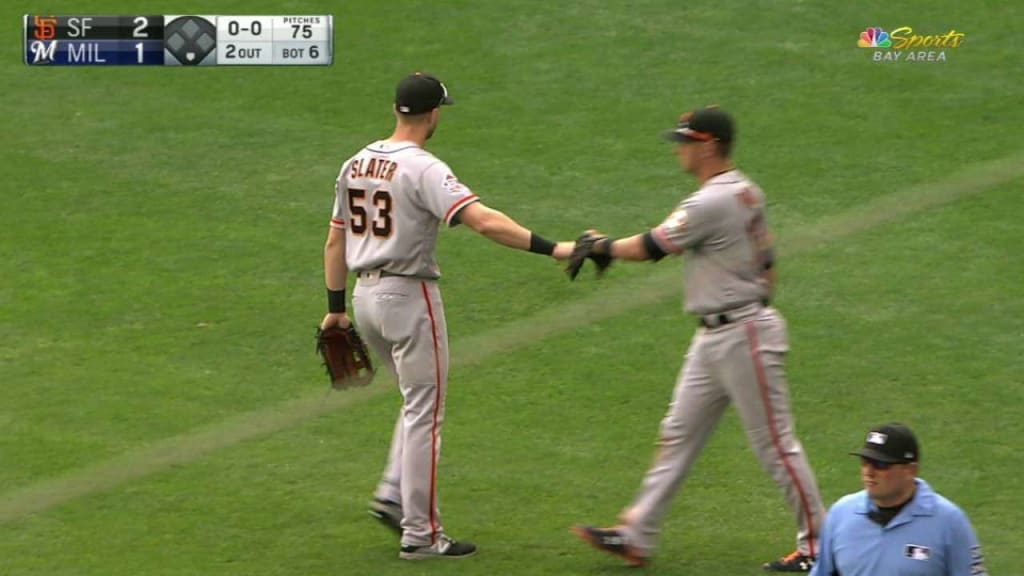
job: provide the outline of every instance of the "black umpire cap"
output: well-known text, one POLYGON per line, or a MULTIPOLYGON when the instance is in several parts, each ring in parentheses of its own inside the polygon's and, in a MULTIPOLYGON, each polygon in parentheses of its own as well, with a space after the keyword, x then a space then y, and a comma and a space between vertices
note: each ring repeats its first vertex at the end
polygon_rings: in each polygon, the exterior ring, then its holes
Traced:
POLYGON ((891 464, 905 464, 919 462, 919 451, 918 442, 914 434, 907 426, 897 423, 890 423, 872 428, 867 435, 863 446, 860 450, 849 453, 851 454, 879 462, 891 464))
POLYGON ((735 125, 732 116, 714 104, 682 114, 676 128, 664 133, 666 139, 676 142, 701 141, 710 141, 733 142, 735 135, 735 125))
POLYGON ((454 100, 448 96, 447 88, 441 81, 432 75, 416 72, 402 79, 396 87, 395 106, 398 112, 404 114, 419 114, 428 112, 442 105, 449 105, 454 104, 454 100))

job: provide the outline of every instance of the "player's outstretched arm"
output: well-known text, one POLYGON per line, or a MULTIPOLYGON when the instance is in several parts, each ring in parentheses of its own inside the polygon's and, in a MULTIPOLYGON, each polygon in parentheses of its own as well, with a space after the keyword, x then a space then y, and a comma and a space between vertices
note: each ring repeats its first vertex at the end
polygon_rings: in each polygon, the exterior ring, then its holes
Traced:
POLYGON ((456 215, 460 223, 464 224, 476 232, 495 242, 508 247, 536 253, 545 254, 557 259, 566 259, 572 251, 573 242, 551 242, 533 233, 502 212, 488 207, 478 201, 468 205, 456 215))

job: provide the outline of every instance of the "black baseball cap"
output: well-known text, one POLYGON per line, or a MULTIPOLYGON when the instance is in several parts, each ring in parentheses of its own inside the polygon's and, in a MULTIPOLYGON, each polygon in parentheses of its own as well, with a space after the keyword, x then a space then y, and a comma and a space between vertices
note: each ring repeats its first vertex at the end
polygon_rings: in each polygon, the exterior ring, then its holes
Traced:
POLYGON ((735 136, 735 127, 732 116, 717 106, 711 105, 682 114, 676 128, 665 133, 665 138, 675 142, 704 141, 713 141, 732 142, 735 136))
POLYGON ((407 76, 400 81, 396 87, 395 106, 398 112, 405 114, 419 114, 428 112, 442 105, 450 105, 455 103, 448 95, 447 89, 441 81, 432 75, 417 72, 407 76))
POLYGON ((867 434, 864 445, 860 450, 852 452, 850 454, 876 461, 891 464, 904 464, 917 462, 919 458, 919 449, 917 440, 913 432, 907 426, 897 423, 890 423, 872 428, 867 434))

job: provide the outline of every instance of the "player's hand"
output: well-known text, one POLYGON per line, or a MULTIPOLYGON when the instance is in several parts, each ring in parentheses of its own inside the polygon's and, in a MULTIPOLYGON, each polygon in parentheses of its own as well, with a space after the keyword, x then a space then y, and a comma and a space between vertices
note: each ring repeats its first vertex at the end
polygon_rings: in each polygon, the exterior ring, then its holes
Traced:
MULTIPOLYGON (((595 243, 593 254, 604 255, 608 255, 607 250, 609 246, 599 243, 595 243), (600 249, 602 251, 597 251, 600 249)), ((607 234, 601 232, 595 229, 587 229, 584 233, 588 235, 593 236, 599 239, 605 239, 609 238, 607 234)))
POLYGON ((586 260, 589 259, 593 261, 597 269, 598 278, 602 277, 614 260, 609 252, 611 243, 615 240, 592 229, 586 231, 578 237, 568 258, 565 270, 571 280, 575 280, 586 260))
POLYGON ((320 329, 326 329, 330 327, 335 326, 345 329, 352 325, 347 313, 327 313, 320 325, 320 329))
POLYGON ((556 244, 556 248, 552 254, 552 257, 557 260, 564 260, 569 258, 573 251, 575 242, 573 241, 561 241, 556 244))

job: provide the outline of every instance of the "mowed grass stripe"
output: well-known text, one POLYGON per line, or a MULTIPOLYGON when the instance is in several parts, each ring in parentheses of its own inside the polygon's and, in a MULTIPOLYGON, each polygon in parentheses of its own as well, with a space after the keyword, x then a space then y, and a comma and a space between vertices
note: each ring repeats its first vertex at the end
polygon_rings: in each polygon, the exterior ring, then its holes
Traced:
MULTIPOLYGON (((154 443, 71 473, 14 490, 0 497, 0 522, 7 523, 47 510, 74 499, 113 488, 175 466, 185 465, 210 453, 247 440, 271 434, 386 392, 393 392, 393 380, 383 376, 373 386, 337 394, 314 393, 279 405, 237 415, 224 421, 154 443)), ((451 368, 459 369, 481 363, 495 354, 521 348, 559 333, 601 321, 649 304, 680 296, 679 269, 674 265, 663 265, 633 284, 602 287, 589 296, 553 307, 540 313, 452 343, 451 368)), ((819 248, 829 243, 958 199, 986 191, 1024 176, 1024 150, 997 160, 976 164, 941 181, 921 185, 878 198, 857 208, 824 219, 813 225, 789 231, 780 241, 779 252, 783 260, 819 248)))

